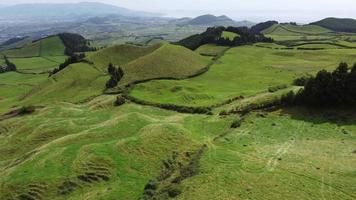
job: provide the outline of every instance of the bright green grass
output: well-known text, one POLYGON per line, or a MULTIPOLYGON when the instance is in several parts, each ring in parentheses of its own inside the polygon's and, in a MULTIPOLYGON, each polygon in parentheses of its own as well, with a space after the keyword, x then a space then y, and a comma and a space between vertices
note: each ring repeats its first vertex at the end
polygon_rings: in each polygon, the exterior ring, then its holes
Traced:
POLYGON ((15 58, 11 59, 11 63, 12 61, 16 66, 19 71, 38 70, 38 69, 43 70, 53 69, 53 68, 58 66, 58 63, 45 59, 41 57, 35 57, 31 58, 15 58))
POLYGON ((18 58, 35 57, 40 56, 40 54, 41 42, 39 41, 36 42, 28 44, 21 48, 16 49, 8 50, 1 52, 2 55, 5 55, 10 58, 18 58))
POLYGON ((279 49, 286 48, 286 46, 281 45, 274 43, 257 43, 255 44, 254 45, 254 46, 261 47, 271 48, 275 49, 279 49))
POLYGON ((4 113, 5 112, 9 111, 10 108, 14 106, 21 105, 20 99, 35 86, 39 83, 47 79, 48 75, 46 74, 41 75, 21 74, 13 72, 8 72, 10 73, 6 73, 0 74, 0 115, 4 113))
POLYGON ((182 78, 193 75, 201 70, 206 67, 210 63, 209 59, 181 46, 168 44, 163 44, 161 47, 151 53, 141 57, 133 61, 122 66, 124 73, 124 78, 120 81, 119 85, 126 85, 133 82, 158 78, 182 78))
POLYGON ((51 36, 53 37, 46 38, 40 41, 41 43, 40 56, 45 56, 43 57, 52 56, 64 56, 65 47, 63 43, 59 37, 57 36, 51 36))
POLYGON ((230 47, 222 46, 218 46, 214 44, 206 44, 199 47, 199 48, 194 51, 200 54, 200 55, 207 56, 211 56, 215 57, 219 55, 223 52, 229 48, 230 47))
POLYGON ((45 38, 35 42, 27 44, 23 47, 9 50, 7 50, 0 52, 2 55, 6 55, 10 58, 22 58, 37 57, 42 56, 46 57, 53 56, 64 56, 64 53, 65 47, 63 43, 58 36, 53 36, 51 37, 45 38))
POLYGON ((297 197, 301 199, 345 199, 350 200, 356 198, 355 188, 356 178, 355 164, 356 124, 354 112, 345 113, 338 111, 308 111, 302 108, 295 108, 268 114, 265 118, 254 115, 249 116, 239 129, 235 130, 210 147, 201 160, 201 174, 184 182, 182 187, 184 189, 178 199, 215 199, 227 200, 236 199, 293 199, 297 197), (343 116, 348 116, 344 120, 340 120, 343 116), (349 134, 344 134, 345 129, 349 134))
POLYGON ((153 81, 135 86, 131 93, 134 97, 148 101, 159 103, 171 103, 181 105, 199 106, 216 104, 234 97, 242 95, 247 96, 253 95, 267 90, 271 86, 275 86, 283 84, 290 84, 295 78, 307 73, 314 73, 322 69, 333 69, 342 61, 352 64, 356 61, 356 50, 350 49, 334 49, 318 51, 286 50, 275 50, 250 46, 231 48, 219 61, 220 62, 212 66, 208 72, 200 76, 191 79, 178 81, 170 80, 165 80, 153 81))
POLYGON ((112 102, 115 97, 101 96, 87 104, 77 105, 65 103, 49 106, 31 115, 0 122, 1 127, 5 127, 6 132, 0 138, 0 199, 13 195, 28 194, 31 190, 31 185, 37 185, 43 199, 98 199, 114 199, 118 197, 129 200, 141 199, 146 183, 160 174, 164 160, 170 158, 173 152, 177 152, 180 160, 188 152, 194 151, 204 144, 208 146, 199 162, 199 174, 183 181, 178 187, 182 192, 176 199, 188 200, 223 199, 293 199, 297 196, 306 199, 354 199, 355 171, 354 148, 356 144, 355 129, 355 114, 351 112, 335 111, 312 112, 301 108, 283 110, 272 113, 265 113, 263 118, 254 113, 247 117, 240 129, 228 129, 232 119, 212 116, 181 114, 154 108, 128 104, 121 107, 114 107, 108 103, 99 108, 91 108, 91 104, 96 104, 109 98, 112 102), (89 183, 80 182, 77 176, 89 171, 95 174, 104 169, 110 170, 109 180, 89 183), (59 188, 64 182, 69 180, 79 185, 66 195, 59 195, 59 188), (215 141, 212 139, 225 132, 225 136, 215 141))
POLYGON ((121 66, 130 62, 138 58, 148 54, 152 52, 161 46, 160 44, 159 44, 147 47, 142 47, 131 45, 118 45, 106 48, 101 50, 97 52, 89 53, 87 59, 91 62, 93 62, 96 67, 104 72, 107 72, 107 68, 109 63, 112 63, 116 65, 121 66))
POLYGON ((31 90, 26 96, 24 100, 25 104, 46 104, 54 102, 59 102, 63 101, 70 102, 79 102, 91 97, 96 96, 102 94, 105 87, 105 84, 108 79, 108 75, 104 74, 92 66, 88 64, 82 63, 76 63, 78 64, 73 64, 67 67, 66 68, 40 84, 31 90))
POLYGON ((296 26, 294 25, 284 25, 276 24, 263 31, 264 34, 279 35, 301 35, 320 34, 318 35, 323 34, 331 32, 331 31, 325 28, 319 26, 313 25, 296 26))
POLYGON ((224 31, 223 30, 221 37, 222 38, 228 39, 232 41, 233 40, 235 39, 233 38, 240 37, 240 35, 232 32, 224 31))
MULTIPOLYGON (((178 152, 180 157, 184 157, 185 153, 194 151, 204 143, 208 143, 219 134, 229 129, 229 120, 222 120, 213 116, 192 116, 146 107, 129 104, 119 108, 109 105, 103 109, 91 109, 86 105, 60 104, 56 106, 50 106, 39 111, 34 115, 0 122, 1 127, 15 126, 20 128, 11 130, 0 138, 0 199, 13 195, 17 195, 30 192, 30 184, 44 185, 46 189, 40 189, 43 199, 80 199, 84 196, 89 199, 114 199, 118 197, 124 199, 139 199, 143 193, 143 189, 146 183, 157 176, 162 168, 162 160, 168 159, 174 152, 178 152), (110 170, 110 180, 89 184, 78 180, 77 176, 84 173, 89 165, 110 170), (65 180, 71 180, 80 185, 74 191, 67 195, 58 195, 58 188, 65 180), (23 155, 34 150, 38 152, 22 159, 23 155), (4 169, 17 159, 20 161, 17 165, 4 169)), ((99 97, 103 99, 111 97, 99 97)))
POLYGON ((49 57, 42 57, 22 58, 11 58, 11 62, 13 62, 16 66, 18 71, 24 72, 35 73, 52 71, 55 68, 59 66, 59 64, 64 62, 67 57, 68 56, 51 56, 49 57))
POLYGON ((314 48, 329 49, 339 49, 343 47, 341 47, 336 45, 328 44, 305 44, 303 45, 297 46, 297 48, 313 49, 314 48))

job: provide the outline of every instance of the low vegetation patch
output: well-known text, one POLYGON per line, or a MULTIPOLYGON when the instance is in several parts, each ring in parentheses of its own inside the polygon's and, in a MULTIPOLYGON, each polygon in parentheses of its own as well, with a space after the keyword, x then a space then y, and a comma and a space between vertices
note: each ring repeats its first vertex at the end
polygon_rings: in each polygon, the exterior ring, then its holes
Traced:
POLYGON ((0 66, 0 73, 3 73, 12 71, 16 71, 17 69, 15 64, 10 61, 7 57, 8 56, 4 56, 5 66, 0 66))

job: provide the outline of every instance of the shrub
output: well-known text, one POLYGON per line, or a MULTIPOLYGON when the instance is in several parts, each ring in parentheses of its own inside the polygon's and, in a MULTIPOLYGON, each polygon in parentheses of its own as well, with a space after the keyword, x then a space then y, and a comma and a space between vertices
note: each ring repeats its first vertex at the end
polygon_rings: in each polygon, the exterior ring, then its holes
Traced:
POLYGON ((121 67, 116 68, 111 62, 108 67, 108 74, 110 75, 110 79, 107 81, 106 86, 107 89, 116 87, 117 86, 119 81, 121 80, 124 75, 124 73, 121 67))
POLYGON ((119 95, 119 97, 118 95, 115 102, 115 106, 120 106, 124 104, 125 104, 126 100, 123 96, 119 95))
POLYGON ((241 125, 241 121, 239 118, 238 120, 234 120, 231 125, 230 127, 233 128, 239 128, 241 125))

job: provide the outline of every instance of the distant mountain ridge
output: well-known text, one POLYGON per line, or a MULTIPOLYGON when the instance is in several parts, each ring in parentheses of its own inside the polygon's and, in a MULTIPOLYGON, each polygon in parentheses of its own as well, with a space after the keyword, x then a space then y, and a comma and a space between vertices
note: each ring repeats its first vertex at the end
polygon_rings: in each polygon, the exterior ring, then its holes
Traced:
POLYGON ((253 25, 253 23, 248 21, 242 21, 238 22, 224 15, 218 16, 213 15, 209 14, 205 14, 207 15, 202 15, 195 18, 184 18, 173 20, 177 23, 181 25, 189 25, 208 26, 247 26, 249 27, 253 25))
POLYGON ((107 4, 90 2, 84 2, 82 3, 70 3, 54 4, 50 3, 28 4, 21 4, 10 6, 0 7, 0 16, 4 18, 42 19, 60 19, 83 18, 89 18, 97 16, 103 16, 113 14, 120 15, 128 17, 144 17, 159 16, 159 14, 140 11, 135 11, 128 9, 107 4))
POLYGON ((356 21, 355 19, 347 18, 326 18, 322 20, 315 22, 309 24, 313 25, 317 25, 334 31, 341 32, 347 32, 356 33, 356 21))

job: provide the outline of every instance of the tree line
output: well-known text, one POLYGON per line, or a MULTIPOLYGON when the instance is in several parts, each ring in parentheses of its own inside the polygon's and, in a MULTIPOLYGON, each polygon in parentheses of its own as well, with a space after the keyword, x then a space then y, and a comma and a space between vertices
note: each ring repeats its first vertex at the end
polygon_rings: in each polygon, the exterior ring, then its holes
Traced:
POLYGON ((68 33, 60 33, 62 34, 58 34, 58 35, 62 41, 65 46, 65 54, 69 56, 71 56, 76 52, 81 52, 96 51, 96 48, 92 47, 90 47, 90 42, 82 36, 78 34, 68 33))
POLYGON ((264 35, 259 33, 257 34, 253 32, 249 28, 245 27, 210 27, 204 32, 200 34, 193 35, 178 42, 176 44, 183 46, 192 50, 196 49, 202 45, 207 44, 215 44, 225 46, 235 46, 254 43, 259 42, 273 42, 273 39, 265 37, 264 35), (240 37, 236 37, 232 40, 220 37, 224 31, 232 32, 238 34, 240 37))
POLYGON ((12 71, 16 71, 17 69, 15 64, 10 61, 7 57, 8 56, 4 56, 5 66, 0 66, 0 73, 3 73, 12 71))
POLYGON ((289 103, 301 104, 306 105, 319 106, 356 105, 356 62, 350 70, 347 63, 340 63, 336 70, 329 72, 325 70, 319 71, 316 76, 306 77, 299 79, 296 82, 303 85, 304 83, 304 89, 295 95, 289 94, 284 97, 285 101, 289 103))
POLYGON ((108 68, 108 74, 110 75, 110 79, 107 81, 106 86, 107 89, 113 88, 117 86, 120 80, 121 80, 124 75, 124 73, 121 67, 116 67, 111 63, 109 63, 108 68))

